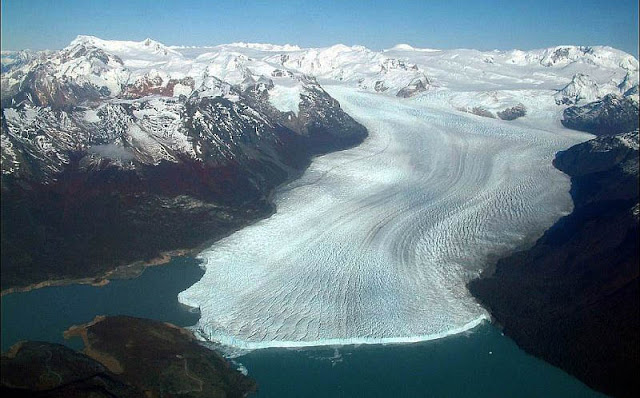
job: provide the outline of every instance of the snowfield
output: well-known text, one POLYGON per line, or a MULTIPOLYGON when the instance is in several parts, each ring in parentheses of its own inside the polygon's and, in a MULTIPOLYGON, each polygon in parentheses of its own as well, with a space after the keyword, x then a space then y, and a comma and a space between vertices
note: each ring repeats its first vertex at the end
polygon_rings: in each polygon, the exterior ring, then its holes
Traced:
POLYGON ((316 158, 303 177, 278 191, 277 213, 222 240, 200 254, 206 273, 200 281, 179 295, 180 302, 201 309, 201 318, 195 329, 206 339, 242 349, 344 344, 409 342, 432 339, 467 330, 488 318, 488 313, 467 293, 466 282, 477 276, 489 260, 532 241, 561 216, 570 212, 569 179, 550 164, 555 152, 590 137, 558 127, 553 121, 538 120, 547 130, 528 127, 527 123, 510 123, 452 111, 444 100, 398 99, 343 86, 324 86, 346 111, 369 129, 370 136, 360 147, 316 158))

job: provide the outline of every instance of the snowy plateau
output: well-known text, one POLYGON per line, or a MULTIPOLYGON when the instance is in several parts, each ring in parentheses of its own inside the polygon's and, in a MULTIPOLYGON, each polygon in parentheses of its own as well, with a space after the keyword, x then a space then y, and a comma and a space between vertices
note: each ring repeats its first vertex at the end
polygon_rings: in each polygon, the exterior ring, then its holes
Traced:
MULTIPOLYGON (((217 242, 198 255, 206 272, 200 281, 179 295, 179 302, 200 309, 201 318, 194 328, 201 337, 240 349, 364 343, 411 342, 436 338, 470 329, 490 317, 469 293, 465 285, 498 257, 533 243, 549 226, 572 209, 569 178, 551 165, 555 153, 594 136, 564 128, 560 121, 567 106, 585 104, 610 94, 638 101, 638 59, 610 47, 563 46, 529 51, 424 50, 404 44, 376 52, 360 46, 304 49, 296 46, 240 43, 210 47, 170 47, 148 39, 142 42, 108 41, 81 35, 60 53, 2 53, 3 109, 7 127, 2 136, 2 174, 16 173, 22 166, 11 145, 25 128, 36 130, 52 111, 48 107, 5 102, 5 90, 17 90, 39 60, 49 59, 49 73, 59 80, 69 79, 101 90, 106 99, 56 123, 60 130, 67 123, 118 126, 125 139, 116 143, 106 139, 92 152, 115 158, 125 166, 134 159, 152 164, 163 159, 174 162, 178 154, 198 159, 201 150, 181 125, 185 98, 224 98, 232 104, 242 100, 238 93, 248 86, 261 88, 272 107, 295 118, 303 97, 317 86, 339 102, 344 111, 368 129, 369 137, 357 147, 316 157, 301 177, 276 191, 276 213, 217 242), (118 104, 134 104, 134 114, 120 118, 118 104)), ((42 154, 65 163, 64 155, 56 154, 47 134, 37 135, 42 154)), ((213 136, 223 156, 233 156, 232 143, 213 136)))

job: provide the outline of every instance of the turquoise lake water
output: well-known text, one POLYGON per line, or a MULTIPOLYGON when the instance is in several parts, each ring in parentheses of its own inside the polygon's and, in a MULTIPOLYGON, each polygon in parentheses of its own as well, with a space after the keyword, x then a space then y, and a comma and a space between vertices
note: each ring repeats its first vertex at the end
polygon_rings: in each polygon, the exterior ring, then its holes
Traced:
MULTIPOLYGON (((472 331, 443 339, 415 344, 329 347, 302 349, 270 349, 254 351, 233 360, 246 367, 259 386, 257 397, 603 397, 564 372, 523 352, 508 338, 490 324, 483 324, 472 331)), ((174 258, 168 265, 149 268, 138 278, 129 280, 116 280, 102 287, 79 285, 44 288, 28 292, 7 295, 2 298, 1 331, 3 352, 18 340, 41 340, 81 347, 79 339, 65 341, 61 333, 72 325, 91 321, 97 315, 112 315, 121 314, 162 320, 182 326, 190 326, 197 322, 199 314, 191 312, 177 301, 177 294, 198 280, 203 273, 196 260, 186 257, 174 258)))

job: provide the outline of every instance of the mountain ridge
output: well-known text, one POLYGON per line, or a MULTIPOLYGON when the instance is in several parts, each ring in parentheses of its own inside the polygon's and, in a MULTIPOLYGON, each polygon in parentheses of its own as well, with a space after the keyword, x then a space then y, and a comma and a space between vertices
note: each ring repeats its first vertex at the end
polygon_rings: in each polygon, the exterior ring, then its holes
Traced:
POLYGON ((638 348, 640 344, 637 331, 640 326, 638 295, 639 289, 638 263, 640 254, 638 250, 638 131, 598 137, 558 153, 554 161, 556 167, 571 176, 571 193, 575 206, 573 212, 557 222, 530 249, 515 253, 498 261, 494 274, 470 282, 469 289, 488 309, 510 337, 526 351, 568 371, 593 388, 615 396, 626 397, 636 396, 640 388, 635 372, 640 362, 638 348))

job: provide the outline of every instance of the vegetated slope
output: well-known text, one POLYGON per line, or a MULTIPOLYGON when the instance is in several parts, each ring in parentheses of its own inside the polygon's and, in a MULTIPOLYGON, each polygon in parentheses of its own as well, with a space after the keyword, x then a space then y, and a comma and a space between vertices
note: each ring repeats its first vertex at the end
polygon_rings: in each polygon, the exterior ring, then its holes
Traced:
POLYGON ((142 392, 120 380, 103 365, 89 357, 62 345, 44 342, 35 342, 31 341, 18 343, 1 356, 2 365, 1 369, 0 390, 4 396, 29 398, 34 397, 107 397, 132 398, 139 397, 142 392))
POLYGON ((594 388, 615 396, 634 397, 640 393, 637 371, 640 365, 640 328, 638 223, 640 215, 638 200, 638 131, 631 133, 600 137, 558 153, 554 165, 571 176, 574 211, 559 221, 530 249, 499 260, 494 275, 472 281, 469 286, 470 290, 486 306, 508 334, 524 349, 566 370, 594 388))
POLYGON ((255 382, 235 369, 219 354, 200 345, 188 330, 160 322, 124 316, 98 317, 89 324, 73 327, 67 333, 71 336, 80 336, 86 345, 82 354, 62 345, 40 342, 19 342, 2 356, 2 375, 0 381, 0 391, 12 397, 123 397, 243 397, 257 388, 255 382))

